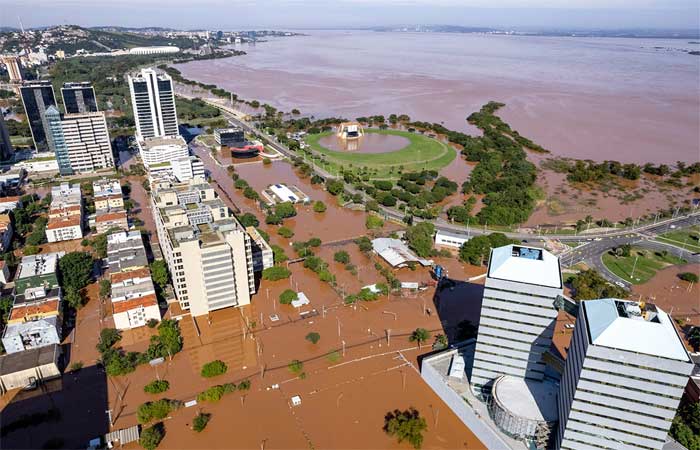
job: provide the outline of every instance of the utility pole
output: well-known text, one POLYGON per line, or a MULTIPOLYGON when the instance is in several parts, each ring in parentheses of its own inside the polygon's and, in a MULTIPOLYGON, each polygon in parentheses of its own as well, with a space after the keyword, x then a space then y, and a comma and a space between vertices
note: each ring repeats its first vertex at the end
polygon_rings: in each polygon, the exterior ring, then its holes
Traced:
POLYGON ((342 340, 342 354, 344 358, 345 355, 345 348, 346 344, 344 340, 342 340))
POLYGON ((639 255, 635 256, 635 260, 633 266, 632 272, 631 274, 631 278, 634 279, 634 274, 636 267, 638 259, 639 255))
POLYGON ((385 330, 386 332, 387 346, 391 346, 390 345, 391 329, 387 329, 385 330))
POLYGON ((113 425, 112 415, 112 411, 113 410, 109 409, 105 411, 108 416, 108 418, 110 426, 111 428, 113 425))

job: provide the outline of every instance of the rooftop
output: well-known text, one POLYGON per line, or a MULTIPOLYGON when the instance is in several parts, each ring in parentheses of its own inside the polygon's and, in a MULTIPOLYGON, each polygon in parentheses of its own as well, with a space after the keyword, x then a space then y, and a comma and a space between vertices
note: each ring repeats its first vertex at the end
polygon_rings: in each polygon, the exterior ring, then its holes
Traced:
POLYGON ((498 402, 502 408, 521 418, 530 420, 551 422, 557 420, 558 416, 557 400, 558 386, 548 381, 541 382, 532 380, 528 380, 508 375, 498 377, 494 384, 493 391, 494 401, 498 402))
POLYGON ((164 137, 157 137, 147 138, 143 141, 139 142, 140 147, 147 150, 160 146, 169 146, 174 145, 187 147, 187 144, 183 137, 179 136, 166 136, 164 137))
POLYGON ((60 253, 49 253, 49 254, 25 256, 22 259, 18 269, 18 273, 16 279, 21 279, 49 274, 56 272, 58 260, 61 255, 60 253))
POLYGON ((128 311, 132 309, 137 308, 142 306, 145 307, 154 306, 158 304, 155 294, 151 294, 140 297, 112 303, 113 309, 113 313, 115 314, 128 311))
POLYGON ((59 229, 69 227, 80 226, 81 222, 81 218, 78 216, 73 216, 69 217, 50 218, 47 224, 46 228, 50 230, 55 229, 59 229))
POLYGON ((690 361, 689 356, 681 339, 678 334, 670 316, 653 304, 628 301, 617 299, 600 299, 581 302, 588 328, 589 337, 593 345, 681 361, 690 361))
POLYGON ((0 357, 0 375, 6 375, 42 366, 53 363, 57 363, 58 359, 58 347, 57 343, 52 345, 46 346, 5 355, 0 357))
POLYGON ((492 249, 489 264, 488 277, 503 280, 537 285, 555 288, 562 288, 562 280, 558 258, 546 250, 539 248, 529 247, 518 245, 509 245, 492 249))

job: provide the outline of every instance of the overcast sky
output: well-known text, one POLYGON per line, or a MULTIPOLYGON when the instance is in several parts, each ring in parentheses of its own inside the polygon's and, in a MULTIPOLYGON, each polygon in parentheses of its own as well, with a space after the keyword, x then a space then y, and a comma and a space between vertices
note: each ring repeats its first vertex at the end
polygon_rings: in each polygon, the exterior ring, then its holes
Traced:
POLYGON ((112 25, 141 27, 146 26, 158 26, 179 28, 236 29, 262 27, 290 28, 295 27, 351 27, 408 24, 441 24, 506 28, 625 28, 696 29, 700 26, 700 2, 696 0, 0 0, 0 26, 18 26, 18 15, 26 27, 60 24, 76 24, 85 26, 112 25))

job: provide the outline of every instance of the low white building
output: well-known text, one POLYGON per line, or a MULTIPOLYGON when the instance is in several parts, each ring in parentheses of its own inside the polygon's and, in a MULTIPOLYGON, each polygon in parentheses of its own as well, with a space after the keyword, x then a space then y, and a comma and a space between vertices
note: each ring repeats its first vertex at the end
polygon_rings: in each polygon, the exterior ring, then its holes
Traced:
POLYGON ((423 266, 431 266, 433 261, 420 258, 413 253, 404 242, 398 239, 386 238, 379 238, 372 240, 372 246, 374 251, 393 267, 404 267, 413 262, 421 264, 423 266))
POLYGON ((49 243, 64 241, 69 240, 80 239, 83 237, 82 228, 82 223, 81 219, 78 215, 77 217, 66 217, 54 219, 51 219, 47 225, 46 230, 46 236, 49 243))
POLYGON ((157 166, 166 163, 171 164, 173 160, 189 157, 189 149, 183 137, 179 136, 173 136, 169 137, 157 137, 147 138, 143 140, 136 140, 138 145, 141 158, 145 167, 150 170, 152 166, 157 166))
POLYGON ((463 234, 453 233, 445 231, 437 230, 435 237, 435 245, 448 247, 460 249, 459 248, 470 239, 470 236, 463 234))
POLYGON ((129 49, 129 55, 141 55, 164 54, 171 54, 180 52, 180 48, 176 46, 150 46, 146 47, 136 47, 129 49))
POLYGON ((57 160, 54 153, 46 152, 44 153, 36 153, 32 158, 15 163, 13 167, 24 169, 27 173, 43 175, 53 174, 59 172, 59 168, 57 160))

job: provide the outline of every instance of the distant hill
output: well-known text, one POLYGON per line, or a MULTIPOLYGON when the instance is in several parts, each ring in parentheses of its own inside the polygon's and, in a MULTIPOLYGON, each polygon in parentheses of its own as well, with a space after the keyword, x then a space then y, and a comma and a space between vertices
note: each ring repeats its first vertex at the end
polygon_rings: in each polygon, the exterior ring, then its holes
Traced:
POLYGON ((48 54, 54 53, 58 50, 63 50, 69 55, 75 54, 78 50, 82 49, 88 52, 100 52, 144 46, 157 46, 174 45, 183 49, 195 47, 199 42, 186 38, 170 38, 117 30, 109 31, 98 29, 86 28, 74 25, 49 27, 42 30, 28 30, 23 38, 24 45, 19 39, 11 38, 8 34, 19 30, 13 30, 6 32, 0 32, 0 52, 16 52, 25 45, 34 48, 40 45, 46 45, 48 54), (45 40, 43 36, 47 33, 51 34, 51 39, 45 40))

